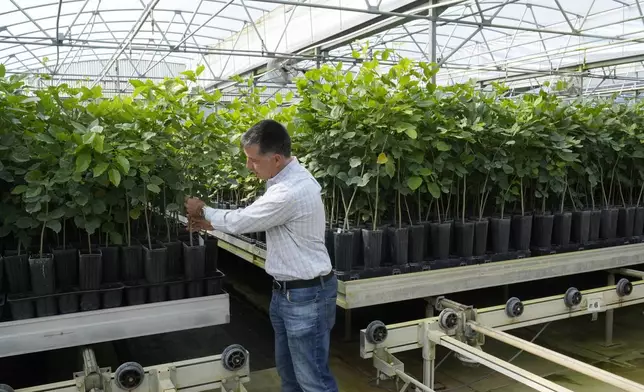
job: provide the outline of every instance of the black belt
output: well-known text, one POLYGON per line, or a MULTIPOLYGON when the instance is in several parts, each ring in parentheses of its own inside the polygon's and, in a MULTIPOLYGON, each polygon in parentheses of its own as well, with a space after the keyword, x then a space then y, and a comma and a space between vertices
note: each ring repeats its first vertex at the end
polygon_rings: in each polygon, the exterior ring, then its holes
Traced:
POLYGON ((329 274, 315 278, 307 280, 303 280, 281 281, 273 280, 272 284, 273 290, 282 290, 304 288, 313 287, 321 284, 321 282, 325 282, 331 279, 334 275, 333 270, 329 274))

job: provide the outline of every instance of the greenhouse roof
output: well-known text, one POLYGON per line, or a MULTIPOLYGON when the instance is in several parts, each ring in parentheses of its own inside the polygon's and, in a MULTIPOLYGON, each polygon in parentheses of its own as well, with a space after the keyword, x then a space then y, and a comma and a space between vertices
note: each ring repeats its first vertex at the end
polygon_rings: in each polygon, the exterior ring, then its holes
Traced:
POLYGON ((204 64, 206 68, 200 80, 206 85, 224 87, 232 75, 255 75, 261 81, 276 88, 288 88, 291 76, 322 63, 343 61, 348 71, 359 65, 351 55, 367 41, 371 49, 392 49, 398 57, 437 62, 442 67, 436 80, 442 84, 462 82, 472 79, 484 86, 496 81, 506 82, 523 91, 539 86, 546 80, 567 80, 577 93, 636 92, 641 87, 644 55, 644 6, 634 0, 238 0, 3 0, 0 9, 0 63, 4 63, 8 73, 49 74, 52 78, 38 83, 79 83, 92 86, 98 84, 116 93, 129 91, 127 80, 132 78, 159 79, 204 64), (270 72, 261 77, 267 65, 270 72))

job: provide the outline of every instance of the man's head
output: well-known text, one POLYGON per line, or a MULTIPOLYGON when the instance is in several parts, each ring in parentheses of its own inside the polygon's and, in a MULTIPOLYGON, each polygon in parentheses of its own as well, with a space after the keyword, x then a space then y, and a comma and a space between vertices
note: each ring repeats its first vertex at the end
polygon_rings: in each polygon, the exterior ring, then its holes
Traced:
POLYGON ((247 168, 256 174, 259 179, 267 180, 273 177, 282 170, 291 159, 291 141, 287 131, 281 124, 273 120, 263 120, 253 126, 242 136, 241 141, 242 146, 247 157, 247 168))

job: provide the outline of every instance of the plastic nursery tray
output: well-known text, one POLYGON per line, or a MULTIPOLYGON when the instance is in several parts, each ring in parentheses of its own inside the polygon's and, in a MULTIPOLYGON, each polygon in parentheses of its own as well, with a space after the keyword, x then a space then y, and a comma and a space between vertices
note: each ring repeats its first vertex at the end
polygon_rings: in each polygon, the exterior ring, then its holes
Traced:
POLYGON ((217 295, 222 293, 222 283, 225 276, 221 271, 218 270, 207 273, 205 277, 191 280, 180 278, 175 278, 162 283, 148 283, 144 281, 125 282, 126 305, 130 306, 139 305, 147 303, 162 302, 168 300, 178 300, 186 298, 192 298, 204 296, 217 295))
POLYGON ((79 311, 87 311, 111 308, 121 306, 123 293, 124 285, 119 283, 103 284, 99 290, 88 290, 82 291, 78 289, 72 289, 67 291, 49 295, 42 295, 38 296, 31 293, 9 295, 7 299, 11 312, 13 320, 19 320, 40 317, 54 316, 60 314, 74 313, 79 311))

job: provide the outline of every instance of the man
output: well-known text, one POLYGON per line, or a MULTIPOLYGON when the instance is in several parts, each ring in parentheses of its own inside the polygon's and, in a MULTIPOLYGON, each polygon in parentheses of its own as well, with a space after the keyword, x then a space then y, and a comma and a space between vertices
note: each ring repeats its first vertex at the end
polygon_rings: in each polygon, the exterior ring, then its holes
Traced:
POLYGON ((266 272, 273 277, 273 291, 270 309, 270 317, 275 333, 275 354, 277 370, 282 382, 282 392, 338 392, 337 386, 329 367, 330 332, 335 323, 337 284, 324 241, 325 227, 325 213, 320 193, 321 187, 308 171, 291 154, 291 140, 285 128, 274 120, 264 120, 253 126, 242 136, 241 143, 247 158, 247 167, 261 179, 267 181, 267 191, 247 208, 233 211, 215 209, 205 206, 204 202, 194 198, 186 200, 186 208, 189 215, 199 225, 204 223, 216 230, 232 234, 251 233, 265 231, 267 240, 266 272))

